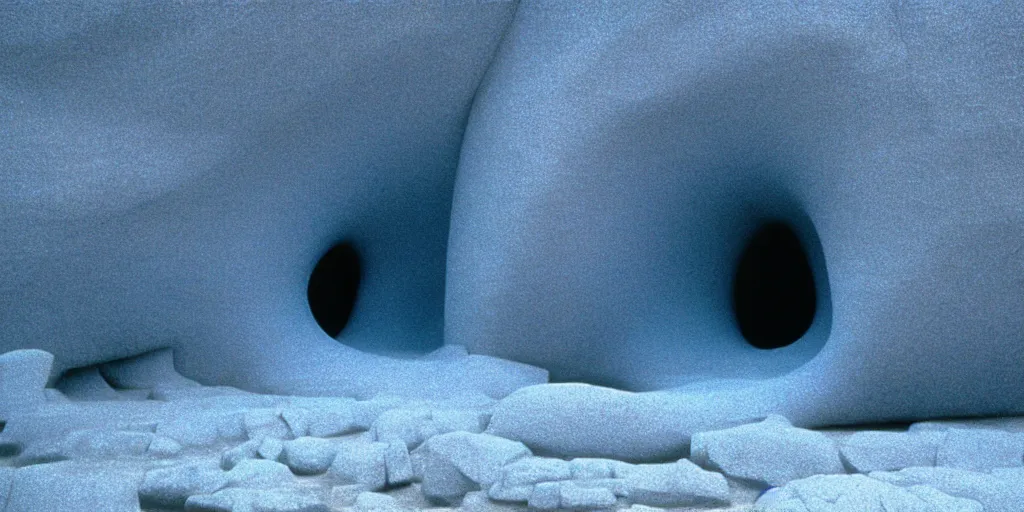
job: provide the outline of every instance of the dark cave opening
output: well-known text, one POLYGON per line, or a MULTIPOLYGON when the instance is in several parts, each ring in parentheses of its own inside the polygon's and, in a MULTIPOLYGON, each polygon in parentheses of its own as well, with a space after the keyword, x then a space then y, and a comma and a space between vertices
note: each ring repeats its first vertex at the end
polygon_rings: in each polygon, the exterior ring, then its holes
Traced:
POLYGON ((762 349, 773 349, 788 346, 802 337, 812 325, 816 311, 817 297, 814 278, 809 258, 797 235, 789 225, 781 222, 770 222, 760 227, 753 235, 743 252, 736 271, 733 287, 733 301, 734 313, 743 337, 753 346, 762 349))
POLYGON ((361 276, 361 267, 358 253, 350 243, 341 243, 334 246, 322 256, 311 273, 307 290, 307 295, 310 309, 319 326, 331 337, 337 337, 348 322, 355 304, 361 276))

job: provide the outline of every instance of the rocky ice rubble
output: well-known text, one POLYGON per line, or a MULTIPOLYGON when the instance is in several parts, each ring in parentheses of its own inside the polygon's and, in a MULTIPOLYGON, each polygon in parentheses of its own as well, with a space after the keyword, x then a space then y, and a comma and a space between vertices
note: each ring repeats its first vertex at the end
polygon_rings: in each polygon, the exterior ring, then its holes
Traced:
POLYGON ((692 435, 689 458, 651 463, 634 463, 604 458, 575 457, 569 460, 536 453, 520 441, 494 435, 487 428, 496 401, 482 397, 446 402, 379 396, 365 401, 339 397, 293 397, 256 394, 226 387, 205 387, 174 373, 170 352, 155 353, 104 367, 79 370, 45 389, 53 357, 39 350, 22 350, 0 355, 0 403, 5 425, 0 438, 0 511, 213 511, 289 512, 399 510, 474 511, 555 510, 626 510, 884 511, 1016 511, 1024 501, 1024 418, 920 422, 902 430, 810 430, 795 427, 780 415, 756 422, 692 435))

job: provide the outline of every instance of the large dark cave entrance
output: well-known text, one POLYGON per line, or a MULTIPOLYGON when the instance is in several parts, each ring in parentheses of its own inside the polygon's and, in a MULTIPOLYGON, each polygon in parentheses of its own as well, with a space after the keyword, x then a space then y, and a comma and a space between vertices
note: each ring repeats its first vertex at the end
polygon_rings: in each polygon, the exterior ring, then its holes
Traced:
POLYGON ((341 243, 333 247, 322 256, 310 276, 307 293, 310 310, 320 327, 331 337, 337 337, 348 322, 356 300, 361 276, 361 268, 358 253, 350 243, 341 243))
POLYGON ((785 347, 800 339, 809 329, 815 317, 817 299, 814 277, 808 256, 797 235, 789 225, 781 222, 769 222, 757 230, 742 253, 736 272, 733 287, 733 304, 735 316, 742 335, 752 346, 763 349, 771 349, 785 347))

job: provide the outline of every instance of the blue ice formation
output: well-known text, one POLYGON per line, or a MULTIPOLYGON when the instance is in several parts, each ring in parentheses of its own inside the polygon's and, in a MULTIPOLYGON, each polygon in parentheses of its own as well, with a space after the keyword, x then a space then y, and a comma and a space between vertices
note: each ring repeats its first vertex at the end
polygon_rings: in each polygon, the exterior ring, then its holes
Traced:
POLYGON ((780 414, 801 426, 1024 412, 1024 6, 1016 2, 756 2, 484 2, 244 3, 240 5, 103 3, 0 5, 0 351, 35 347, 55 354, 58 372, 172 347, 179 371, 196 380, 280 393, 370 396, 378 393, 447 394, 470 390, 501 399, 489 430, 544 452, 647 460, 677 456, 694 432, 780 414), (309 305, 309 279, 322 256, 340 243, 352 248, 357 282, 352 310, 335 340, 321 329, 309 305), (752 266, 763 281, 794 273, 777 298, 754 300, 752 325, 741 319, 739 270, 767 225, 798 239, 798 254, 771 253, 752 266), (804 323, 774 348, 754 347, 749 330, 792 317, 804 323), (809 308, 795 314, 786 308, 797 282, 810 283, 809 308), (416 359, 446 344, 466 346, 471 356, 449 349, 416 359))

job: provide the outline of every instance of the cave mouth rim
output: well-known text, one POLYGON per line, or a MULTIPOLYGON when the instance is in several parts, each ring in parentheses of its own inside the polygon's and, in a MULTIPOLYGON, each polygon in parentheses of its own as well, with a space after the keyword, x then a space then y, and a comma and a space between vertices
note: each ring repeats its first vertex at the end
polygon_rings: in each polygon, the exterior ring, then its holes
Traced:
POLYGON ((360 294, 360 289, 364 276, 363 262, 361 256, 352 240, 343 240, 333 244, 318 257, 307 279, 306 292, 307 306, 319 328, 330 337, 337 339, 351 322, 353 313, 360 294))
POLYGON ((828 291, 820 289, 820 281, 815 268, 813 241, 801 236, 798 224, 782 218, 770 218, 760 221, 744 242, 742 250, 734 267, 730 292, 732 316, 744 342, 757 350, 774 351, 794 345, 812 331, 822 310, 828 291))

